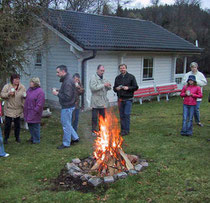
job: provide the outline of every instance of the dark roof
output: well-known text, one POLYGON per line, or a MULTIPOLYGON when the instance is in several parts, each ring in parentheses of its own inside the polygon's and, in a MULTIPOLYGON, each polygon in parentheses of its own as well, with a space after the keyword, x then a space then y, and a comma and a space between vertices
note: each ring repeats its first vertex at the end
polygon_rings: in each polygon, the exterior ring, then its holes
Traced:
POLYGON ((105 16, 69 11, 48 9, 44 13, 41 18, 46 22, 52 26, 71 40, 83 48, 87 50, 127 50, 150 51, 170 51, 193 52, 201 52, 201 49, 195 46, 191 43, 172 33, 168 31, 160 26, 149 21, 125 18, 105 16))

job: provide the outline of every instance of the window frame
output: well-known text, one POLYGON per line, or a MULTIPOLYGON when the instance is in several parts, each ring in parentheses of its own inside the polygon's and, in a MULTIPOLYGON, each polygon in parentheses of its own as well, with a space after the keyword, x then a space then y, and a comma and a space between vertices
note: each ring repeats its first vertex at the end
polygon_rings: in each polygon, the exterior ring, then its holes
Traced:
POLYGON ((154 57, 146 56, 148 57, 143 57, 142 62, 142 81, 149 81, 154 80, 154 57), (149 70, 152 69, 152 77, 147 77, 145 79, 144 74, 144 69, 146 68, 148 72, 147 75, 148 76, 149 76, 149 70), (150 67, 148 63, 148 67, 146 67, 144 66, 145 62, 144 63, 145 59, 150 59, 148 60, 152 59, 152 66, 150 67))
POLYGON ((41 68, 42 66, 42 53, 40 51, 36 53, 35 56, 35 67, 37 68, 41 68), (38 58, 39 55, 40 58, 38 58), (39 60, 38 61, 38 59, 39 59, 39 60))

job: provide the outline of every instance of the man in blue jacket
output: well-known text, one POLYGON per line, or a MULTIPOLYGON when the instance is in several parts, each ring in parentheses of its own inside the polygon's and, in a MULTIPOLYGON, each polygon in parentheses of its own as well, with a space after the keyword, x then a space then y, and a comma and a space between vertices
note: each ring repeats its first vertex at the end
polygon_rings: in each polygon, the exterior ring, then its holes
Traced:
POLYGON ((59 98, 59 102, 62 108, 61 113, 61 121, 63 129, 64 134, 63 137, 63 141, 62 145, 58 146, 57 149, 60 149, 69 148, 71 144, 75 142, 79 142, 79 138, 72 126, 72 114, 75 108, 76 91, 75 84, 73 80, 71 75, 67 72, 67 68, 65 65, 61 65, 56 68, 57 75, 60 79, 61 84, 62 83, 60 90, 53 89, 52 93, 59 98))

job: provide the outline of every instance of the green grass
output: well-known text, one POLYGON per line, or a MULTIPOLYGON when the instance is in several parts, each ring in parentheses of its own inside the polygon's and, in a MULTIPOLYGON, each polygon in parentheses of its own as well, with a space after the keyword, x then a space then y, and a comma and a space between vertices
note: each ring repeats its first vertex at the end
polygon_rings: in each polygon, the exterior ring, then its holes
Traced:
POLYGON ((54 192, 47 189, 51 186, 50 179, 57 177, 60 171, 68 161, 76 157, 83 158, 91 155, 93 148, 93 140, 90 133, 91 119, 90 112, 85 112, 81 114, 79 133, 81 139, 80 143, 68 149, 61 150, 57 150, 56 146, 61 144, 61 137, 62 131, 59 119, 59 113, 55 111, 50 119, 43 119, 42 134, 41 144, 37 145, 32 145, 25 142, 29 137, 28 131, 21 131, 22 144, 17 144, 14 140, 14 135, 12 134, 9 140, 10 144, 5 146, 6 150, 11 156, 7 158, 0 158, 0 202, 72 202, 100 202, 104 201, 111 202, 200 202, 210 202, 210 143, 205 140, 210 137, 210 103, 207 102, 207 97, 210 90, 210 85, 205 88, 203 101, 201 105, 201 119, 205 127, 194 126, 194 133, 193 137, 184 137, 180 136, 180 132, 182 120, 182 99, 179 97, 172 97, 168 103, 163 98, 159 103, 155 101, 149 102, 144 102, 143 105, 137 104, 133 105, 131 120, 131 132, 129 136, 124 137, 124 146, 123 148, 126 153, 137 154, 149 161, 149 167, 138 175, 130 177, 126 179, 114 182, 103 196, 100 192, 84 194, 76 191, 66 191, 54 192))

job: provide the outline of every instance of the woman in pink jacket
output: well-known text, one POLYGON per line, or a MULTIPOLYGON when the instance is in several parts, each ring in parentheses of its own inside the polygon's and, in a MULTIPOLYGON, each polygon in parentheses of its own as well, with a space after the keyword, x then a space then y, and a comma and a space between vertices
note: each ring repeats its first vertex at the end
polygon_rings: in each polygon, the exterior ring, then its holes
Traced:
POLYGON ((196 79, 194 75, 190 75, 188 78, 187 83, 188 84, 184 86, 181 92, 180 96, 184 98, 183 105, 183 118, 181 134, 183 136, 191 136, 192 134, 193 127, 192 127, 194 111, 195 111, 196 103, 197 98, 202 98, 202 94, 201 89, 198 85, 197 87, 196 79))

